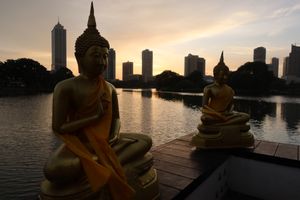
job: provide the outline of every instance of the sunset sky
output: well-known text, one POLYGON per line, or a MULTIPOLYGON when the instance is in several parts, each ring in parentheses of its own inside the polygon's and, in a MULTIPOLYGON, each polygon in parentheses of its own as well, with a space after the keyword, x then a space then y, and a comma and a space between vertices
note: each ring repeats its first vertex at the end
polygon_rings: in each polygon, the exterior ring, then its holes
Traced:
MULTIPOLYGON (((208 1, 200 0, 95 0, 94 5, 97 27, 103 37, 109 40, 111 47, 116 50, 116 77, 122 79, 122 62, 130 61, 134 63, 134 74, 141 74, 141 51, 145 49, 153 50, 153 75, 158 74, 165 70, 171 70, 183 75, 184 69, 184 57, 190 53, 206 58, 206 74, 212 74, 212 69, 217 63, 222 50, 224 50, 225 62, 231 70, 235 70, 241 65, 253 59, 253 49, 263 45, 267 50, 267 64, 273 56, 280 58, 279 74, 282 73, 282 59, 289 54, 292 44, 300 45, 300 0, 213 0, 208 1)), ((67 65, 76 75, 78 74, 76 61, 74 55, 74 46, 76 38, 83 32, 86 26, 90 8, 90 0, 0 0, 0 61, 25 57, 34 59, 49 69, 51 65, 51 31, 58 21, 58 16, 60 22, 67 31, 67 65)))

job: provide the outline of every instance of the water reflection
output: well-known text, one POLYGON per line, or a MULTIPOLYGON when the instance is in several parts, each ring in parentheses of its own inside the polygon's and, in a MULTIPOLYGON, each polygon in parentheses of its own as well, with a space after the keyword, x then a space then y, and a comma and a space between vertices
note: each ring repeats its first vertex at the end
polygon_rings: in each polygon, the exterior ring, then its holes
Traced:
POLYGON ((236 111, 248 113, 249 114, 251 119, 259 121, 263 121, 266 115, 268 115, 272 117, 276 117, 276 103, 273 103, 261 101, 257 101, 242 99, 236 99, 234 102, 234 106, 236 111))
POLYGON ((185 106, 195 109, 200 109, 200 108, 202 105, 202 96, 198 95, 182 95, 181 93, 177 93, 159 92, 155 92, 156 97, 158 97, 164 99, 168 101, 182 101, 185 106))
POLYGON ((43 176, 43 165, 57 143, 51 130, 51 113, 48 112, 51 110, 52 95, 37 95, 35 96, 16 97, 4 98, 0 98, 0 128, 0 151, 1 155, 0 170, 0 183, 1 199, 35 199, 43 176))
MULTIPOLYGON (((293 143, 300 144, 300 98, 294 98, 275 96, 273 97, 262 97, 258 98, 250 97, 236 97, 234 101, 235 110, 239 112, 244 112, 250 114, 250 121, 251 129, 257 137, 259 139, 267 140, 272 141, 284 143, 293 143)), ((169 101, 179 101, 183 103, 186 107, 199 110, 202 104, 202 94, 190 94, 180 93, 160 92, 156 92, 155 96, 162 99, 169 101)))
POLYGON ((152 117, 153 113, 151 97, 152 97, 152 92, 148 90, 146 90, 141 92, 142 97, 146 97, 145 98, 141 98, 141 107, 140 111, 141 121, 141 132, 149 135, 152 136, 153 132, 152 126, 153 127, 152 121, 152 117))
POLYGON ((281 114, 282 119, 286 121, 286 128, 289 130, 297 130, 299 126, 300 116, 300 106, 299 104, 289 103, 290 104, 284 103, 286 104, 282 104, 281 109, 281 114))
POLYGON ((175 100, 170 103, 170 101, 166 101, 158 97, 156 92, 149 90, 138 90, 123 90, 119 95, 121 122, 122 120, 121 132, 128 132, 128 131, 146 134, 152 136, 154 146, 156 146, 167 142, 171 140, 192 132, 196 130, 196 127, 199 120, 199 113, 194 109, 188 109, 179 101, 175 100), (135 119, 132 119, 131 115, 135 115, 135 119), (129 113, 127 110, 134 109, 129 113))
POLYGON ((150 90, 142 90, 141 93, 142 97, 146 97, 151 98, 152 96, 152 91, 150 90))

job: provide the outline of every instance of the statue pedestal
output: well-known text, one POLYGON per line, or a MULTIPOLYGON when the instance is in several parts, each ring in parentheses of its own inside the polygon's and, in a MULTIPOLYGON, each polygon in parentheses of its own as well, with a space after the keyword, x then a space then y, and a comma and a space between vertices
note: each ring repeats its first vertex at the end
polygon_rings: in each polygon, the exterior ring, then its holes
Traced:
POLYGON ((250 126, 245 124, 243 125, 236 125, 216 126, 212 126, 214 125, 209 126, 201 124, 198 127, 199 132, 193 136, 191 143, 191 145, 195 146, 200 149, 205 149, 228 148, 233 148, 250 147, 254 145, 254 138, 253 134, 249 131, 250 127, 250 126))
POLYGON ((41 188, 40 199, 45 200, 52 200, 56 199, 65 200, 70 200, 91 199, 98 199, 101 195, 103 196, 102 192, 100 191, 96 193, 92 191, 92 190, 86 178, 83 177, 82 179, 74 182, 75 183, 69 184, 61 184, 63 185, 58 184, 54 184, 47 180, 44 180, 41 185, 41 188))
POLYGON ((147 171, 147 172, 140 176, 133 179, 129 179, 128 182, 128 183, 135 191, 136 192, 134 197, 133 200, 158 200, 159 198, 159 187, 156 170, 152 167, 147 171))
MULTIPOLYGON (((152 167, 153 163, 152 153, 147 153, 140 161, 134 162, 124 166, 124 170, 128 180, 128 183, 136 192, 133 200, 154 200, 159 199, 159 187, 158 183, 156 170, 152 167)), ((107 188, 103 188, 98 192, 93 192, 86 178, 84 176, 83 178, 70 184, 61 184, 63 185, 54 184, 47 180, 44 180, 41 185, 40 199, 45 200, 84 200, 88 199, 93 200, 105 200, 111 199, 107 188)))
MULTIPOLYGON (((45 200, 102 200, 111 199, 108 187, 104 186, 99 192, 93 192, 82 170, 81 164, 79 159, 64 147, 66 145, 62 144, 62 146, 56 150, 45 168, 49 178, 43 181, 41 185, 41 190, 40 199, 45 200), (63 154, 63 161, 61 165, 57 164, 57 155, 63 154), (50 170, 53 168, 57 168, 54 170, 50 170), (65 173, 67 176, 63 177, 65 173)), ((129 185, 135 190, 135 195, 132 200, 152 200, 159 199, 159 188, 156 170, 153 168, 153 156, 149 151, 152 144, 152 139, 145 135, 130 133, 125 133, 120 136, 118 143, 114 144, 112 147, 120 160, 129 185)), ((97 160, 96 155, 94 160, 97 160)))

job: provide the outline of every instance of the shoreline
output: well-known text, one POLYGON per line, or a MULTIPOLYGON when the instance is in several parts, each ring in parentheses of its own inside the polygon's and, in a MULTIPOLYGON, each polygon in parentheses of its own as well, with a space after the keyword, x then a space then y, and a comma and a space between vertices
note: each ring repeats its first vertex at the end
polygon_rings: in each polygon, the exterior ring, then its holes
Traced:
MULTIPOLYGON (((53 92, 53 90, 51 89, 42 89, 24 88, 20 88, 17 87, 13 88, 0 88, 0 98, 3 97, 9 97, 26 96, 42 94, 48 94, 53 92)), ((258 97, 279 96, 296 97, 300 97, 300 90, 293 90, 289 91, 269 91, 265 93, 262 93, 255 91, 248 92, 244 91, 236 91, 235 97, 236 96, 241 96, 258 97)), ((198 89, 191 89, 184 90, 176 89, 177 90, 170 89, 162 89, 158 90, 155 88, 142 88, 136 87, 132 88, 122 87, 116 87, 117 89, 130 90, 148 90, 155 89, 155 91, 160 92, 184 93, 188 93, 199 94, 203 93, 203 91, 198 89)))

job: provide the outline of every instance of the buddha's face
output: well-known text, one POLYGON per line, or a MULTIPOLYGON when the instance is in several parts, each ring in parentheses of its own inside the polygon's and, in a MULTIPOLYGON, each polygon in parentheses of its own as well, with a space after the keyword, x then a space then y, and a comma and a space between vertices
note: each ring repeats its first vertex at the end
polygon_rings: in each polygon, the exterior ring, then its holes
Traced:
POLYGON ((97 46, 95 45, 96 46, 91 46, 86 52, 84 56, 80 59, 80 63, 82 71, 81 73, 91 78, 96 77, 100 75, 104 72, 107 67, 108 63, 108 48, 104 47, 97 46))
POLYGON ((214 77, 215 80, 218 84, 223 85, 221 84, 226 84, 228 79, 228 72, 224 70, 220 70, 214 77))

